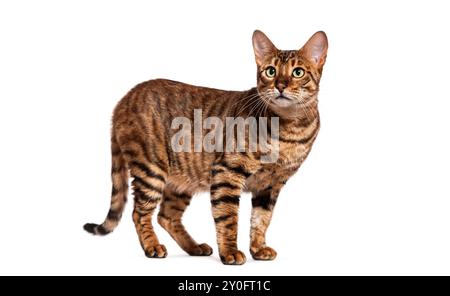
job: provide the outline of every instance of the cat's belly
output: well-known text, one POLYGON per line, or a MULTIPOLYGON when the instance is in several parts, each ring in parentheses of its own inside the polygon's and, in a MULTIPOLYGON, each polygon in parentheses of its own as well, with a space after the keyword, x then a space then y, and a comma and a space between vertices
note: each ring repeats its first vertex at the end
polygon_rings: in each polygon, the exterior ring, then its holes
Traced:
POLYGON ((205 191, 209 191, 210 185, 210 176, 212 165, 216 159, 216 155, 211 153, 188 153, 182 152, 180 153, 173 153, 170 158, 171 162, 167 183, 168 186, 170 186, 179 192, 188 192, 192 194, 205 191))
POLYGON ((192 194, 209 191, 210 185, 209 178, 209 174, 201 179, 197 178, 193 178, 183 174, 176 174, 168 176, 167 185, 179 192, 184 192, 192 194))

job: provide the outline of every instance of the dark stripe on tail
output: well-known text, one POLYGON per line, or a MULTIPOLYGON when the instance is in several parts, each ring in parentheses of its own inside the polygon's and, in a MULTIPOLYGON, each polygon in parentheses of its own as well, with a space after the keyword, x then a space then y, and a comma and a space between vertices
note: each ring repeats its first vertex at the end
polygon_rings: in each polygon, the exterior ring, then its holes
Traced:
POLYGON ((83 226, 84 230, 94 235, 105 235, 110 233, 111 231, 106 230, 102 225, 92 224, 93 223, 88 223, 83 226))

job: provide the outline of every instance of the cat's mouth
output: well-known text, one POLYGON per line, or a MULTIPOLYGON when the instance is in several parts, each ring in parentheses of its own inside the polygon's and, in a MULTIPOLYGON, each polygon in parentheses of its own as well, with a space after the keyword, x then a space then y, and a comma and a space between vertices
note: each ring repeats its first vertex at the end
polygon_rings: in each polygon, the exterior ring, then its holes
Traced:
POLYGON ((277 97, 276 96, 276 100, 287 100, 292 101, 292 99, 286 96, 282 95, 281 95, 277 97))
POLYGON ((295 100, 284 95, 280 95, 277 97, 272 101, 274 105, 281 107, 288 107, 293 105, 296 103, 295 100))

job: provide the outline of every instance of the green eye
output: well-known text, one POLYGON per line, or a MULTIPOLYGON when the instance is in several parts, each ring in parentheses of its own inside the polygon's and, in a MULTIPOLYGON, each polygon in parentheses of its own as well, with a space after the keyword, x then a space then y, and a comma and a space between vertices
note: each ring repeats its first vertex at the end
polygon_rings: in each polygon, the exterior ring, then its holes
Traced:
POLYGON ((268 67, 265 71, 267 77, 271 78, 275 77, 276 73, 276 69, 274 67, 270 66, 271 67, 268 67))
POLYGON ((292 75, 296 78, 300 78, 304 76, 305 72, 302 68, 295 68, 292 73, 292 75))

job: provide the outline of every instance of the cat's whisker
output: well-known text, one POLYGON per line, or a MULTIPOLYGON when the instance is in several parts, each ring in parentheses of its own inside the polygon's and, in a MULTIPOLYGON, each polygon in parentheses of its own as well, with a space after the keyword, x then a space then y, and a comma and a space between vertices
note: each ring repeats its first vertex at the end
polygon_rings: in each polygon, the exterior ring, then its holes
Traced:
POLYGON ((237 105, 241 105, 239 109, 239 112, 242 108, 243 109, 255 99, 258 95, 259 94, 250 94, 252 95, 244 96, 244 97, 237 100, 232 106, 233 108, 237 105), (244 103, 242 106, 241 103, 244 102, 244 103))
POLYGON ((255 98, 253 98, 252 101, 246 102, 246 104, 238 110, 234 116, 234 117, 238 117, 246 111, 249 113, 250 113, 249 110, 253 108, 255 105, 259 103, 257 99, 255 98))
POLYGON ((257 118, 257 111, 262 104, 263 104, 262 100, 258 100, 260 101, 256 104, 254 106, 250 112, 249 116, 250 114, 251 116, 254 115, 253 117, 257 118), (255 112, 254 114, 252 113, 255 112))
POLYGON ((266 98, 265 96, 266 105, 264 110, 264 114, 266 114, 269 107, 272 99, 274 97, 272 96, 267 96, 266 98))
POLYGON ((248 101, 244 103, 244 105, 240 108, 235 116, 235 117, 239 117, 245 110, 249 110, 249 115, 254 115, 253 112, 255 112, 256 117, 260 116, 257 114, 260 114, 259 109, 262 109, 266 103, 266 100, 263 98, 267 95, 265 91, 264 93, 258 94, 248 97, 247 96, 248 101))
POLYGON ((241 102, 249 100, 257 96, 257 94, 250 94, 252 95, 245 96, 241 98, 240 98, 231 106, 233 107, 237 105, 243 103, 241 102))
POLYGON ((264 92, 261 96, 261 100, 262 100, 264 104, 263 104, 260 115, 265 115, 267 109, 270 103, 270 94, 272 94, 272 92, 267 91, 269 92, 264 92))
MULTIPOLYGON (((300 105, 302 113, 305 115, 308 120, 310 120, 314 118, 314 110, 312 106, 311 106, 315 101, 316 103, 316 99, 309 99, 305 98, 306 92, 302 89, 299 90, 289 91, 288 95, 293 95, 297 100, 299 105, 300 105)), ((311 98, 311 97, 312 96, 308 97, 311 98)))
POLYGON ((262 95, 261 97, 260 95, 258 102, 259 100, 259 102, 256 109, 255 108, 254 112, 255 110, 254 117, 258 118, 260 115, 260 110, 263 106, 264 108, 265 103, 264 99, 264 95, 262 95))
POLYGON ((263 116, 265 116, 265 111, 264 111, 266 108, 268 104, 267 103, 265 96, 263 96, 265 95, 261 96, 261 99, 263 103, 261 105, 260 109, 258 110, 259 112, 257 117, 259 118, 263 116))
POLYGON ((236 113, 235 117, 239 117, 239 115, 247 109, 251 108, 252 104, 254 104, 259 100, 255 100, 258 98, 258 95, 256 94, 251 97, 248 97, 246 102, 240 107, 236 113))

